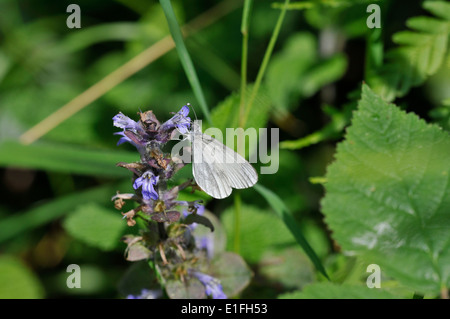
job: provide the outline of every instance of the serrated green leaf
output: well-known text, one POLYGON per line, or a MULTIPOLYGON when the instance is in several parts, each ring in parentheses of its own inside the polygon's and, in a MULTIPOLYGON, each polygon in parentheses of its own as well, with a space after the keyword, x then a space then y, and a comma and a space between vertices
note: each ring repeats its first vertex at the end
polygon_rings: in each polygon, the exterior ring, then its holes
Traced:
POLYGON ((127 226, 124 220, 122 220, 121 215, 113 210, 106 209, 96 204, 90 203, 79 207, 64 220, 64 227, 70 235, 79 240, 93 246, 106 251, 114 249, 120 242, 120 238, 124 230, 127 226))
POLYGON ((396 299, 398 297, 381 289, 373 288, 372 289, 364 286, 337 285, 337 284, 322 282, 324 283, 317 283, 307 286, 301 291, 292 292, 283 294, 278 297, 280 299, 396 299))
POLYGON ((450 3, 441 1, 424 1, 423 7, 442 19, 434 17, 415 17, 408 20, 406 24, 415 31, 402 31, 394 34, 393 41, 400 45, 386 53, 386 60, 385 64, 378 68, 367 72, 367 81, 374 91, 382 96, 387 100, 391 101, 406 94, 412 87, 420 85, 431 75, 437 72, 444 60, 447 50, 448 40, 450 33, 450 3))
POLYGON ((0 143, 0 166, 7 166, 48 170, 52 171, 91 175, 119 177, 131 176, 128 170, 115 166, 119 162, 131 162, 139 160, 139 154, 130 152, 105 150, 91 150, 83 148, 53 143, 38 143, 29 145, 25 145, 16 141, 8 140, 0 143))
POLYGON ((2 256, 0 259, 0 299, 32 299, 43 298, 44 294, 44 290, 41 284, 35 275, 19 260, 11 256, 2 256))
POLYGON ((391 104, 387 103, 364 85, 361 100, 345 139, 338 147, 335 162, 329 166, 327 174, 326 195, 322 202, 322 210, 335 238, 345 251, 350 251, 365 257, 371 263, 379 264, 386 273, 419 292, 430 292, 439 293, 441 287, 450 287, 450 234, 448 226, 450 222, 450 135, 435 125, 429 125, 412 113, 407 114, 391 104))

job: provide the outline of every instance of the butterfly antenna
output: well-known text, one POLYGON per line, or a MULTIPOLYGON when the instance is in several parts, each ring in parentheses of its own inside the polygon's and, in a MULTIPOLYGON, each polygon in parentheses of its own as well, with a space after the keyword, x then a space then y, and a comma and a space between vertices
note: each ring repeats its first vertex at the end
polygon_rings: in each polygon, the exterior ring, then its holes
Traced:
POLYGON ((187 103, 187 106, 192 109, 193 112, 196 120, 197 120, 197 116, 195 110, 190 103, 187 103))

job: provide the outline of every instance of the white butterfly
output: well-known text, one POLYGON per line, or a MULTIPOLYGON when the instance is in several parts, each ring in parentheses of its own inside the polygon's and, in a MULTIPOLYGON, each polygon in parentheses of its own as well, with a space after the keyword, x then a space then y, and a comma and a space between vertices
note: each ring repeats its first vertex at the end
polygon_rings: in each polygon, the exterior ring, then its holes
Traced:
POLYGON ((258 176, 256 171, 249 162, 236 152, 214 138, 208 135, 202 133, 200 127, 194 122, 191 130, 187 135, 191 142, 192 156, 192 168, 194 178, 198 186, 209 195, 215 198, 220 199, 228 197, 232 193, 232 188, 241 189, 252 187, 258 180, 258 176))

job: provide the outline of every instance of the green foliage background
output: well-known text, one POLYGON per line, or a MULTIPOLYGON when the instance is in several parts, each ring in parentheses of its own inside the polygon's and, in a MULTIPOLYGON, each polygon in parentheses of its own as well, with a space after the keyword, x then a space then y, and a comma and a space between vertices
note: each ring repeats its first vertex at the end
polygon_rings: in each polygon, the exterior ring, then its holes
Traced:
MULTIPOLYGON (((126 246, 119 239, 126 233, 137 233, 138 226, 129 229, 109 199, 118 191, 132 192, 131 177, 127 171, 114 165, 120 161, 131 162, 139 159, 131 145, 115 146, 117 139, 111 118, 120 111, 135 119, 139 110, 152 110, 162 122, 188 102, 194 105, 198 117, 209 120, 208 127, 280 128, 279 172, 261 176, 256 188, 238 191, 225 200, 210 200, 198 193, 182 193, 183 198, 208 200, 207 209, 219 217, 225 231, 227 250, 240 253, 254 274, 240 298, 447 298, 450 281, 450 62, 448 43, 450 31, 450 4, 445 1, 371 1, 323 0, 290 2, 284 12, 284 2, 246 1, 229 0, 214 3, 171 1, 179 25, 193 21, 184 42, 198 81, 193 78, 192 70, 185 73, 183 56, 180 48, 164 51, 149 65, 139 65, 134 74, 122 80, 29 145, 19 139, 29 129, 148 48, 172 33, 159 1, 78 1, 82 15, 82 29, 66 28, 68 1, 26 1, 4 0, 0 4, 0 298, 123 298, 124 279, 131 264, 123 258, 126 246), (82 289, 67 289, 67 265, 78 264, 82 270, 82 289), (367 265, 379 264, 382 271, 381 289, 367 289, 367 265), (381 7, 381 29, 367 28, 367 6, 373 2, 381 7), (247 82, 240 81, 244 62, 247 82), (215 9, 196 21, 211 6, 215 9), (240 30, 248 30, 248 43, 240 30), (213 21, 204 26, 206 16, 213 21)), ((192 175, 187 167, 174 177, 174 183, 192 175)))

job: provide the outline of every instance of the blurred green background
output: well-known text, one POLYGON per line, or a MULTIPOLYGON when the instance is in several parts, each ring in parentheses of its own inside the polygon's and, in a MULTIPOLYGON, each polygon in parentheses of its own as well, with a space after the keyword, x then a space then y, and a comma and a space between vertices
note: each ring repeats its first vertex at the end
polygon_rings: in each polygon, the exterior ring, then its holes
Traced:
MULTIPOLYGON (((199 118, 203 116, 175 51, 155 51, 162 56, 147 65, 139 65, 136 72, 63 121, 55 120, 58 125, 28 146, 18 142, 22 134, 139 54, 170 34, 161 5, 156 1, 125 0, 109 1, 82 0, 75 2, 81 7, 81 29, 68 29, 66 7, 73 1, 27 1, 1 0, 0 9, 0 298, 111 298, 124 297, 120 292, 121 279, 130 265, 124 258, 125 245, 119 241, 121 235, 138 231, 127 227, 109 199, 118 191, 131 192, 131 176, 126 170, 114 166, 116 162, 139 160, 131 145, 116 146, 117 139, 111 118, 120 111, 136 120, 138 111, 153 110, 161 122, 187 102, 193 104, 199 118), (82 289, 70 289, 66 287, 67 265, 75 263, 82 267, 82 289)), ((376 38, 375 50, 387 50, 394 45, 390 39, 395 32, 404 29, 407 17, 426 14, 419 1, 377 1, 382 9, 382 32, 366 27, 368 1, 308 1, 312 5, 304 10, 288 10, 263 80, 259 103, 252 111, 251 117, 260 117, 258 127, 280 128, 280 141, 304 138, 302 147, 280 149, 278 174, 260 176, 260 183, 277 194, 295 217, 309 242, 331 275, 339 280, 360 281, 363 275, 357 260, 342 256, 322 221, 319 204, 324 188, 311 178, 324 176, 327 164, 332 161, 336 143, 341 137, 359 95, 360 83, 366 79, 369 39, 376 38)), ((224 109, 229 97, 239 91, 242 41, 241 26, 243 1, 172 1, 180 25, 193 21, 198 21, 185 40, 213 117, 217 121, 226 121, 224 109)), ((242 192, 242 209, 240 253, 250 265, 254 274, 251 285, 241 294, 242 298, 273 298, 321 279, 280 219, 275 216, 260 195, 250 188, 242 192)), ((395 102, 428 120, 435 121, 448 128, 449 109, 441 103, 448 96, 450 60, 447 55, 445 65, 423 84, 395 102)), ((250 17, 248 63, 248 82, 254 81, 280 12, 273 1, 254 1, 250 17)), ((219 216, 227 233, 229 250, 234 248, 233 198, 209 201, 207 208, 219 216)), ((190 176, 190 172, 184 168, 177 180, 190 176)))

